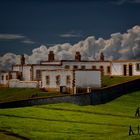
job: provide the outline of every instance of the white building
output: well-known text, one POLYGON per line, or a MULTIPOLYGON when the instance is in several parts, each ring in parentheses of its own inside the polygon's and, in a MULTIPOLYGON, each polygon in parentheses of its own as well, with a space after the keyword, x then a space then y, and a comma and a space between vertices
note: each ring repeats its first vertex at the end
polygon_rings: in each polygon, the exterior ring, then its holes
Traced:
POLYGON ((12 66, 12 71, 5 73, 1 73, 0 76, 0 84, 3 85, 13 87, 35 87, 40 86, 38 87, 44 88, 48 90, 62 91, 62 89, 66 89, 64 90, 71 92, 69 93, 74 93, 74 88, 80 89, 93 88, 91 89, 100 88, 101 86, 101 78, 103 75, 116 76, 133 76, 140 75, 140 60, 118 60, 108 61, 104 60, 104 56, 102 52, 99 59, 101 60, 95 61, 87 61, 81 60, 81 57, 80 52, 76 52, 75 56, 75 60, 67 60, 55 61, 55 56, 52 50, 48 55, 48 60, 46 61, 41 61, 40 64, 25 64, 25 59, 23 55, 21 58, 21 64, 17 64, 12 66), (15 83, 17 84, 12 84, 15 83))
POLYGON ((140 76, 140 60, 115 60, 110 63, 112 63, 111 66, 112 68, 111 75, 118 76, 140 76))
POLYGON ((71 70, 59 69, 57 70, 46 70, 42 71, 42 77, 41 79, 42 83, 42 87, 48 90, 49 91, 57 91, 69 93, 75 93, 85 91, 86 93, 87 89, 88 88, 100 88, 101 86, 101 71, 99 70, 94 70, 94 71, 90 69, 84 70, 79 69, 75 70, 71 70), (75 91, 76 90, 78 91, 75 91))

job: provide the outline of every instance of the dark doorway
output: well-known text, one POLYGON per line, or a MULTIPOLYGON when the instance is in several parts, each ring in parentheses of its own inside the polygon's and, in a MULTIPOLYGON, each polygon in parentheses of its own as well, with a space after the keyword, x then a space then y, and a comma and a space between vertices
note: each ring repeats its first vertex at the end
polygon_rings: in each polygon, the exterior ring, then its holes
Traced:
POLYGON ((127 65, 123 65, 123 75, 126 76, 127 74, 127 65))
POLYGON ((129 64, 129 76, 132 76, 133 75, 132 64, 129 64))
POLYGON ((62 93, 66 93, 67 91, 67 90, 66 86, 60 86, 60 92, 62 93))

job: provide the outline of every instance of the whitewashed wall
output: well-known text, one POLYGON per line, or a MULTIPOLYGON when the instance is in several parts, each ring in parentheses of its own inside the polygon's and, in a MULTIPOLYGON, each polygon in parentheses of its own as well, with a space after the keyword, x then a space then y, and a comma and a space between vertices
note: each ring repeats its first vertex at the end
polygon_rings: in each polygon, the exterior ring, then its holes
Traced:
POLYGON ((8 85, 8 80, 6 80, 6 76, 8 76, 8 75, 7 71, 6 73, 0 73, 0 84, 6 85, 7 83, 8 85), (3 75, 3 79, 2 81, 2 77, 3 75))
POLYGON ((75 71, 75 81, 76 87, 86 88, 90 87, 91 88, 100 88, 101 86, 101 71, 77 71, 79 70, 75 71))
POLYGON ((104 75, 109 75, 109 73, 107 73, 107 66, 111 66, 111 62, 107 61, 102 62, 100 61, 85 61, 87 62, 82 61, 78 62, 74 61, 69 61, 67 62, 63 62, 62 68, 64 69, 66 65, 69 65, 70 66, 70 70, 71 68, 72 70, 74 65, 78 66, 78 69, 81 69, 81 66, 85 66, 87 70, 88 69, 92 69, 92 66, 96 66, 96 69, 100 69, 100 66, 103 66, 104 68, 104 75))
POLYGON ((134 70, 133 68, 134 75, 140 75, 140 69, 139 72, 136 68, 136 64, 139 63, 140 65, 140 60, 139 62, 134 62, 133 65, 134 70))
POLYGON ((61 61, 52 61, 54 62, 45 61, 43 62, 42 60, 41 64, 48 64, 46 65, 50 64, 55 65, 60 65, 61 63, 61 61))
POLYGON ((26 66, 22 68, 24 69, 22 71, 23 77, 23 79, 21 80, 28 81, 32 79, 30 79, 31 75, 30 77, 30 72, 31 66, 26 66))
POLYGON ((22 66, 13 66, 13 69, 11 70, 16 71, 21 71, 20 68, 22 66))
POLYGON ((122 66, 122 64, 120 63, 112 63, 112 67, 111 65, 112 69, 111 67, 112 70, 111 75, 117 76, 122 75, 123 75, 122 66))
POLYGON ((59 88, 61 86, 73 87, 72 86, 73 72, 72 71, 64 70, 60 70, 54 71, 56 70, 52 71, 46 70, 47 71, 42 71, 42 81, 41 79, 42 83, 42 87, 49 88, 59 88), (70 75, 71 79, 71 83, 67 85, 66 82, 66 76, 69 75, 70 75), (56 82, 56 76, 59 75, 60 75, 61 79, 60 81, 60 85, 57 85, 56 82), (49 76, 50 78, 50 84, 48 85, 46 85, 46 76, 49 76))
POLYGON ((36 81, 20 81, 16 79, 11 79, 13 80, 9 80, 9 87, 14 88, 37 88, 38 86, 38 82, 36 81))
POLYGON ((127 65, 132 64, 133 66, 132 65, 133 69, 133 75, 137 76, 140 75, 140 71, 137 71, 136 68, 136 64, 139 63, 140 63, 140 60, 139 62, 135 62, 129 61, 131 62, 127 61, 129 62, 112 62, 111 68, 112 66, 111 70, 112 68, 112 74, 110 75, 120 76, 118 75, 123 75, 123 65, 127 65))
POLYGON ((31 80, 30 77, 30 71, 31 67, 32 66, 28 65, 29 66, 25 65, 22 66, 20 65, 16 66, 13 66, 13 71, 17 71, 22 72, 23 75, 23 79, 21 80, 27 81, 31 80))
MULTIPOLYGON (((36 65, 34 66, 33 67, 33 78, 36 79, 36 71, 39 70, 53 70, 61 68, 61 66, 53 66, 49 65, 51 66, 47 65, 36 65)), ((51 63, 51 62, 50 61, 50 63, 51 63)))
MULTIPOLYGON (((73 71, 69 70, 59 70, 55 71, 42 71, 42 87, 49 88, 60 88, 58 87, 60 86, 64 86, 72 88, 73 76, 73 71), (66 76, 69 75, 71 76, 71 82, 68 86, 66 83, 66 76), (59 86, 56 84, 56 76, 59 75, 60 75, 61 79, 60 84, 59 86), (49 76, 50 78, 50 84, 48 85, 46 85, 46 76, 49 76)), ((100 88, 101 86, 101 71, 90 71, 84 70, 86 71, 80 70, 76 70, 75 73, 75 81, 76 87, 87 88, 87 87, 96 88, 100 88)))
MULTIPOLYGON (((62 65, 60 65, 61 63, 61 61, 57 62, 53 61, 55 62, 43 62, 42 65, 36 64, 38 65, 33 65, 33 79, 36 80, 36 71, 39 70, 52 70, 63 69, 61 70, 65 69, 65 66, 68 65, 70 66, 70 69, 73 69, 73 66, 76 65, 77 65, 80 70, 81 68, 81 66, 85 66, 87 70, 88 69, 92 69, 92 66, 96 66, 97 69, 100 69, 100 66, 104 66, 104 74, 107 75, 110 73, 107 73, 107 66, 110 66, 110 62, 108 61, 103 62, 97 61, 84 61, 86 62, 82 61, 78 62, 74 61, 62 61, 62 65)), ((23 73, 23 78, 22 80, 26 81, 31 80, 31 65, 22 65, 24 66, 19 65, 15 65, 14 67, 13 65, 13 71, 19 71, 23 73)))

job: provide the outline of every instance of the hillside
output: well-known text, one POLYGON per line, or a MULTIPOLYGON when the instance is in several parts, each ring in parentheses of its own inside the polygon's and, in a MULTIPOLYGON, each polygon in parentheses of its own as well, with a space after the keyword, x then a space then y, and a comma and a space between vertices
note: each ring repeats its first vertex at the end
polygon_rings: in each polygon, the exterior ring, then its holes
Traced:
MULTIPOLYGON (((17 134, 33 140, 43 139, 41 140, 54 139, 76 139, 74 140, 81 139, 86 140, 90 139, 103 140, 127 140, 131 139, 136 140, 140 139, 140 135, 137 135, 137 127, 140 123, 139 119, 134 117, 136 108, 140 105, 140 91, 125 95, 109 103, 101 105, 93 106, 80 106, 72 104, 56 104, 44 105, 29 107, 20 108, 4 109, 0 109, 0 130, 6 130, 17 134), (128 131, 129 125, 132 125, 133 130, 136 135, 128 136, 128 131)), ((6 138, 8 136, 1 132, 0 135, 0 139, 6 138)))
POLYGON ((0 102, 5 102, 12 101, 21 100, 30 99, 36 97, 46 97, 55 96, 59 95, 59 93, 45 92, 41 90, 38 88, 0 88, 0 102))

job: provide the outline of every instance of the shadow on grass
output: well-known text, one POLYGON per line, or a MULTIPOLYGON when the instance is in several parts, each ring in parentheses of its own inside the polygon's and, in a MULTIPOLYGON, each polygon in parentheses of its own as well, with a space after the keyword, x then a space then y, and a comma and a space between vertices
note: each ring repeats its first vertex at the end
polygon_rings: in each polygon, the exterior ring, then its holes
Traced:
POLYGON ((112 116, 118 117, 129 118, 134 118, 134 117, 126 115, 119 115, 108 113, 102 112, 104 113, 98 112, 86 111, 78 110, 68 109, 54 108, 50 107, 52 108, 46 107, 41 107, 37 106, 39 107, 35 106, 38 108, 40 108, 52 110, 58 110, 62 111, 60 110, 64 111, 75 112, 85 113, 92 114, 102 115, 106 115, 109 116, 107 115, 112 116))
POLYGON ((31 140, 27 138, 18 134, 16 134, 12 132, 5 130, 0 129, 0 133, 2 133, 6 135, 9 135, 14 137, 19 138, 23 140, 31 140))
POLYGON ((51 119, 47 119, 35 117, 28 117, 22 116, 12 115, 4 114, 0 114, 0 116, 7 117, 12 117, 19 118, 23 119, 21 118, 26 119, 31 119, 36 120, 47 121, 58 122, 73 123, 88 124, 104 125, 109 126, 114 126, 125 127, 129 127, 126 125, 120 125, 116 124, 102 123, 88 122, 81 121, 83 122, 80 121, 68 120, 51 119))

